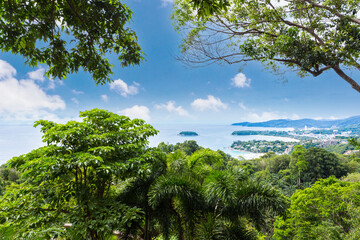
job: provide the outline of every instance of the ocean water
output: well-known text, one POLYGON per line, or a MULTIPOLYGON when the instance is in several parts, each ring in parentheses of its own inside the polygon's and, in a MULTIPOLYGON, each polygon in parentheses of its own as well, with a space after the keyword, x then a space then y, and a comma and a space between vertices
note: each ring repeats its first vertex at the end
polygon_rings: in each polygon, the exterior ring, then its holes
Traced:
MULTIPOLYGON (((257 158, 260 154, 251 153, 238 151, 234 151, 229 149, 233 141, 243 140, 241 141, 256 140, 265 140, 272 141, 276 140, 289 141, 295 141, 292 139, 279 137, 265 136, 234 136, 230 134, 234 131, 241 130, 287 130, 289 129, 267 128, 255 128, 227 125, 213 125, 191 124, 152 124, 160 132, 156 136, 149 138, 149 145, 153 147, 157 146, 161 142, 174 144, 188 140, 195 140, 201 146, 215 150, 219 149, 235 157, 241 156, 246 159, 257 158), (189 137, 179 136, 178 134, 182 131, 192 131, 197 132, 200 136, 189 137)), ((27 153, 32 150, 44 145, 44 143, 40 140, 42 135, 39 128, 35 128, 30 125, 0 125, 0 165, 15 156, 27 153)))
POLYGON ((200 146, 216 150, 221 150, 229 154, 234 157, 240 156, 249 159, 258 157, 262 154, 232 150, 229 148, 234 141, 264 140, 271 141, 280 140, 288 142, 298 141, 290 138, 254 135, 250 136, 235 136, 230 134, 234 131, 245 130, 255 130, 259 131, 264 130, 277 130, 286 131, 291 129, 282 128, 284 129, 276 128, 261 128, 247 127, 228 125, 217 125, 183 124, 179 125, 171 124, 166 125, 164 124, 154 124, 153 126, 160 131, 156 136, 150 138, 150 146, 157 146, 161 142, 169 143, 173 144, 187 140, 195 140, 200 146), (193 131, 199 134, 199 136, 194 136, 188 137, 177 135, 182 131, 193 131))

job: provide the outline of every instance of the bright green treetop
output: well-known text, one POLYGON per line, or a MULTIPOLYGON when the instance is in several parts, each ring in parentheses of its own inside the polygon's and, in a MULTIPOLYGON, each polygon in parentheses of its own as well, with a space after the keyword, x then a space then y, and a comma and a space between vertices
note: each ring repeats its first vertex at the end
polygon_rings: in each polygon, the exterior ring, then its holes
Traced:
POLYGON ((358 228, 359 224, 360 200, 360 184, 356 183, 342 182, 334 177, 330 177, 316 182, 312 187, 297 191, 291 198, 291 205, 288 211, 288 215, 286 219, 278 218, 275 224, 274 239, 323 239, 359 239, 359 233, 358 228))
POLYGON ((97 85, 112 81, 109 76, 112 72, 112 66, 104 54, 113 52, 118 55, 118 59, 123 67, 135 64, 139 64, 143 57, 134 32, 125 25, 132 19, 132 11, 118 0, 89 1, 85 0, 50 0, 46 1, 38 0, 5 0, 0 2, 0 47, 2 51, 18 54, 26 58, 26 63, 33 67, 39 64, 45 64, 49 66, 47 73, 48 77, 57 77, 61 79, 65 78, 67 74, 76 72, 81 68, 90 73, 97 85))
MULTIPOLYGON (((81 112, 82 122, 70 121, 65 124, 59 124, 49 121, 41 120, 36 122, 35 126, 41 125, 43 134, 43 140, 47 145, 22 156, 13 158, 8 165, 20 171, 26 182, 19 187, 15 186, 7 191, 1 202, 0 223, 0 231, 12 229, 18 239, 25 237, 31 238, 31 234, 38 233, 42 229, 49 231, 53 229, 61 229, 64 222, 70 222, 81 239, 101 239, 114 230, 120 230, 131 225, 132 221, 138 220, 142 211, 138 208, 128 206, 115 200, 118 192, 115 185, 132 177, 145 174, 149 171, 149 167, 154 158, 153 151, 147 148, 148 137, 154 135, 158 132, 151 126, 139 119, 131 120, 127 117, 118 115, 104 110, 93 109, 93 110, 81 112)), ((45 239, 53 238, 60 235, 42 235, 45 239)))

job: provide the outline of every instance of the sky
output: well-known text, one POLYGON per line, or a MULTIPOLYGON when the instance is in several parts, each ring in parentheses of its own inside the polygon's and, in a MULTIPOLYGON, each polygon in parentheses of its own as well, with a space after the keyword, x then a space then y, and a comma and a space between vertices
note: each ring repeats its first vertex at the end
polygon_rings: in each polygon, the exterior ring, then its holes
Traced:
MULTIPOLYGON (((114 66, 113 82, 107 85, 97 86, 87 72, 81 72, 70 75, 64 80, 51 80, 44 77, 45 65, 31 68, 25 65, 23 57, 6 53, 0 53, 0 125, 29 125, 40 118, 61 122, 77 118, 79 111, 95 108, 105 109, 134 118, 141 118, 152 124, 178 124, 182 123, 227 124, 245 121, 255 122, 281 118, 296 119, 302 118, 331 119, 360 115, 360 94, 333 72, 328 72, 315 78, 311 76, 303 78, 298 77, 295 72, 287 72, 282 76, 274 75, 257 62, 249 63, 245 66, 235 65, 213 65, 197 68, 188 67, 175 59, 179 54, 179 46, 181 42, 181 33, 175 32, 170 16, 172 11, 171 0, 129 0, 125 2, 134 13, 133 20, 129 26, 136 32, 146 59, 140 66, 122 68, 114 55, 108 56, 114 66)), ((359 74, 351 73, 358 80, 359 74)))

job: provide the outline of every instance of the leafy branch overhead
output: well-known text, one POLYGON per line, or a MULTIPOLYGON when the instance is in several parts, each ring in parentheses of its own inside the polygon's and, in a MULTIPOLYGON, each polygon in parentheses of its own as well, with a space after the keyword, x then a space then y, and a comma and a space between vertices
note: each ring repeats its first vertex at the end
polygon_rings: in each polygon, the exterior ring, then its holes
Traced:
POLYGON ((46 75, 63 79, 70 73, 75 73, 81 68, 90 73, 97 84, 104 84, 111 81, 112 66, 104 54, 113 53, 118 54, 118 59, 123 67, 141 63, 143 56, 135 32, 128 28, 127 24, 131 21, 133 12, 118 0, 50 0, 46 1, 36 0, 5 0, 0 2, 0 49, 4 51, 19 54, 25 58, 28 65, 34 67, 40 64, 47 64, 49 68, 46 75))
POLYGON ((186 31, 187 35, 183 40, 181 47, 183 53, 180 59, 190 65, 203 65, 216 62, 232 64, 239 63, 245 63, 249 61, 260 61, 273 71, 278 72, 281 66, 297 72, 301 76, 310 75, 317 76, 328 70, 332 70, 353 87, 356 91, 360 92, 360 85, 351 75, 347 74, 347 70, 360 71, 359 59, 360 39, 360 19, 358 18, 360 10, 360 1, 314 0, 289 0, 285 1, 269 0, 256 0, 252 1, 234 0, 206 0, 202 1, 196 0, 175 0, 173 17, 176 29, 186 31))

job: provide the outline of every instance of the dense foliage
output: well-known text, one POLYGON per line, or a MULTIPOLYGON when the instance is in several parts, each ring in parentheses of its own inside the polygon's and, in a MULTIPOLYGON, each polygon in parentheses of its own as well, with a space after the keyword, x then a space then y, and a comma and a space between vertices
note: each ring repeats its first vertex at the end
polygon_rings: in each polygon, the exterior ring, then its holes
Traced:
POLYGON ((341 181, 333 177, 320 180, 311 187, 297 192, 291 197, 291 206, 288 211, 289 213, 286 219, 281 217, 276 220, 275 227, 274 239, 359 239, 360 235, 359 229, 360 217, 360 182, 353 183, 341 181))
POLYGON ((45 64, 49 66, 47 73, 48 77, 65 78, 67 74, 77 72, 81 68, 90 73, 97 84, 103 84, 111 81, 110 77, 112 65, 104 54, 113 52, 118 55, 118 59, 123 67, 140 63, 143 58, 142 53, 138 44, 136 34, 126 26, 131 20, 133 14, 129 8, 118 0, 89 1, 85 0, 50 0, 46 1, 38 0, 5 0, 0 2, 0 50, 15 54, 19 54, 25 58, 28 65, 33 67, 39 64, 45 64))
MULTIPOLYGON (((62 124, 40 120, 34 126, 42 126, 43 140, 47 145, 11 160, 0 168, 0 239, 115 239, 114 233, 121 239, 169 239, 188 240, 280 239, 341 239, 358 239, 360 222, 360 160, 358 155, 341 155, 328 152, 324 149, 314 147, 307 149, 300 145, 295 146, 291 155, 277 155, 271 151, 257 159, 239 161, 219 150, 215 151, 201 147, 194 141, 187 141, 173 145, 162 143, 156 148, 147 147, 147 138, 157 133, 153 127, 138 119, 133 120, 102 110, 96 109, 80 113, 81 122, 72 121, 62 124)), ((351 144, 360 145, 352 139, 351 144)))
POLYGON ((82 122, 71 121, 65 124, 59 124, 49 121, 39 120, 34 126, 42 125, 43 140, 47 145, 22 156, 16 157, 9 161, 8 165, 20 172, 25 181, 19 185, 11 185, 7 190, 1 202, 0 228, 4 234, 12 234, 13 238, 19 239, 26 238, 52 238, 60 234, 62 227, 65 222, 73 223, 73 230, 84 239, 101 239, 114 230, 121 230, 135 220, 140 218, 141 209, 128 206, 115 200, 118 194, 117 183, 146 172, 155 154, 146 148, 148 137, 158 133, 153 127, 138 119, 132 120, 124 116, 120 116, 103 110, 94 110, 79 113, 83 120, 82 122))
POLYGON ((199 147, 194 140, 174 145, 160 144, 158 148, 152 149, 147 147, 147 138, 157 133, 153 127, 138 119, 133 120, 102 110, 96 109, 80 113, 81 122, 72 121, 62 124, 41 120, 36 122, 35 126, 42 126, 43 140, 47 145, 24 155, 11 159, 1 170, 1 178, 2 194, 0 204, 0 239, 111 239, 114 232, 122 239, 221 239, 256 239, 260 236, 272 233, 270 222, 274 222, 277 214, 284 216, 288 203, 287 198, 271 185, 253 178, 233 159, 221 151, 214 151, 199 147), (64 229, 64 223, 71 223, 71 227, 64 229))

